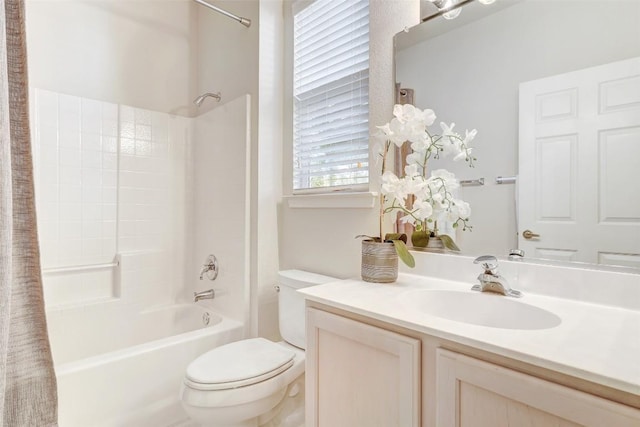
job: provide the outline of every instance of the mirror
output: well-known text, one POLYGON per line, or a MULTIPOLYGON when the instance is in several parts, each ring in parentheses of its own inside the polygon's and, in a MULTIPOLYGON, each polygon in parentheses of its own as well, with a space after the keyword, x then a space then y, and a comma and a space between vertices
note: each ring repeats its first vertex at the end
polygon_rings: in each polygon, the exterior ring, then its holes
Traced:
POLYGON ((440 160, 430 164, 431 168, 448 168, 460 181, 484 179, 484 185, 462 186, 459 197, 471 204, 473 232, 457 232, 458 246, 468 255, 491 254, 506 256, 512 248, 524 249, 526 259, 541 259, 621 266, 640 273, 640 1, 612 0, 499 0, 488 5, 475 1, 465 2, 457 19, 445 19, 440 15, 427 18, 419 25, 395 35, 396 81, 400 88, 413 89, 413 105, 433 109, 437 117, 435 125, 439 132, 439 122, 455 123, 457 132, 475 128, 479 132, 472 144, 477 161, 473 169, 462 163, 440 160), (501 184, 495 180, 499 177, 507 177, 501 184))

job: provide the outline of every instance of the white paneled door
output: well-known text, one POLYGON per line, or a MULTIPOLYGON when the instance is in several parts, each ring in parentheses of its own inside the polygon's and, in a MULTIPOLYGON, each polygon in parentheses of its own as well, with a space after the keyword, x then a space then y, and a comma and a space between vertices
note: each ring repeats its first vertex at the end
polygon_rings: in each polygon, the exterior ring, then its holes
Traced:
POLYGON ((519 203, 519 247, 532 257, 640 267, 640 57, 520 84, 519 171, 518 199, 519 203))

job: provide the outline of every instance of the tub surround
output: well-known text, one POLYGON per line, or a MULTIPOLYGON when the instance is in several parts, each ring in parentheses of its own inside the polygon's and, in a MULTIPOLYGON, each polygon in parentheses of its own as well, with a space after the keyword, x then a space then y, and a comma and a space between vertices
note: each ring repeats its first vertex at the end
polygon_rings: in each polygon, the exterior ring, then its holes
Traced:
MULTIPOLYGON (((402 328, 529 364, 630 394, 630 404, 640 408, 640 282, 640 275, 553 266, 501 262, 501 273, 510 280, 512 288, 523 291, 524 297, 515 301, 552 312, 560 318, 560 324, 545 329, 529 330, 488 327, 448 320, 411 307, 407 302, 411 291, 428 289, 469 292, 479 271, 470 257, 417 253, 417 274, 401 273, 395 284, 374 284, 355 279, 340 281, 301 290, 312 304, 317 303, 402 328)), ((508 298, 494 295, 481 295, 490 298, 508 298)))

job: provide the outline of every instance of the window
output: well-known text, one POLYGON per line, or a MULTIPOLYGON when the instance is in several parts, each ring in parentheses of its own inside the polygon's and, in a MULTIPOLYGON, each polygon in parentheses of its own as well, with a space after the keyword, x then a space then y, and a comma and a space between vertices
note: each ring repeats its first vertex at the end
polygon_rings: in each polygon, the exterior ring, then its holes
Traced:
POLYGON ((293 190, 317 189, 361 189, 368 184, 369 141, 368 106, 369 52, 369 0, 316 0, 310 3, 301 1, 294 2, 293 22, 293 190))

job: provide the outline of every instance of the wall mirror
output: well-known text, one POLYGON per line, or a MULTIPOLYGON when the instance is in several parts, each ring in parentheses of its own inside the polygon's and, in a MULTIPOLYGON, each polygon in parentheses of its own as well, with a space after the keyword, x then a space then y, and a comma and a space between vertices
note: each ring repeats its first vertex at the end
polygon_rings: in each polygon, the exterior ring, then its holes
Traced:
POLYGON ((484 185, 461 186, 460 197, 471 204, 473 232, 456 232, 458 244, 466 255, 491 254, 506 256, 511 248, 524 249, 526 258, 621 266, 627 271, 640 272, 640 0, 498 0, 494 3, 465 1, 456 19, 446 19, 440 14, 425 18, 422 23, 395 36, 396 81, 400 87, 413 89, 413 102, 418 108, 433 108, 437 117, 435 125, 439 131, 439 122, 456 123, 456 131, 477 128, 479 134, 472 143, 477 160, 475 168, 445 160, 433 161, 431 168, 445 167, 455 173, 459 180, 474 181, 484 177, 484 185), (497 177, 507 177, 498 184, 497 177))

